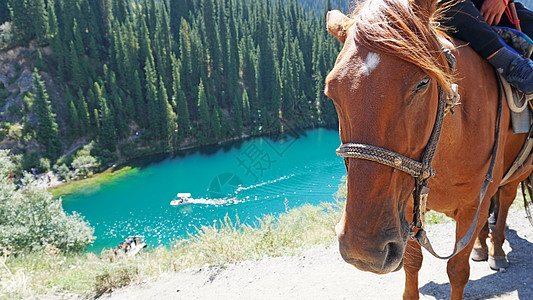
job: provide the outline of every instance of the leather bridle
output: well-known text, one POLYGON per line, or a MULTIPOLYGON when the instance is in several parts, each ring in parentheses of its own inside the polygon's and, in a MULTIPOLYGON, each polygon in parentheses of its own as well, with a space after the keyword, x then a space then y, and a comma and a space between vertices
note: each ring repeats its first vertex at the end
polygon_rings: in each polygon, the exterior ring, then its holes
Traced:
MULTIPOLYGON (((491 182, 498 147, 502 106, 502 92, 501 83, 497 75, 499 83, 499 98, 496 136, 490 165, 480 192, 478 208, 474 219, 469 229, 463 238, 457 242, 453 253, 448 256, 439 256, 433 249, 424 229, 425 223, 425 215, 429 190, 427 181, 437 173, 431 166, 440 139, 445 113, 459 103, 459 95, 457 91, 457 85, 453 84, 451 88, 453 95, 447 96, 443 89, 439 86, 439 94, 437 114, 431 135, 420 162, 414 160, 392 151, 371 145, 355 143, 343 143, 336 151, 338 156, 343 157, 348 172, 348 158, 368 160, 383 164, 407 173, 415 178, 413 194, 414 203, 413 220, 409 227, 409 236, 411 240, 415 240, 437 258, 448 259, 454 256, 468 245, 473 236, 479 215, 482 201, 491 182)), ((455 58, 449 49, 442 47, 442 51, 446 57, 451 73, 455 67, 455 58)))

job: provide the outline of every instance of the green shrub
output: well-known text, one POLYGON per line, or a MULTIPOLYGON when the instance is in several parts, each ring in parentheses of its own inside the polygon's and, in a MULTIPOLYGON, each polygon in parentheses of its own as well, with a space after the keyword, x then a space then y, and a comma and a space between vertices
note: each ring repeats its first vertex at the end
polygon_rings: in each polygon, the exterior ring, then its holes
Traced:
MULTIPOLYGON (((10 128, 8 134, 11 139, 15 140, 20 141, 23 135, 22 132, 22 127, 18 124, 13 124, 10 128)), ((10 107, 12 107, 11 105, 10 107)))
POLYGON ((32 139, 36 138, 36 133, 33 127, 30 122, 29 123, 26 117, 23 117, 22 132, 22 136, 24 141, 29 141, 32 139))
POLYGON ((84 156, 79 156, 74 159, 72 163, 73 168, 76 169, 79 174, 83 176, 88 174, 98 167, 99 165, 97 159, 90 155, 82 155, 84 156))
POLYGON ((72 173, 68 167, 64 164, 59 165, 61 166, 57 166, 54 168, 56 173, 61 180, 68 180, 72 177, 72 173))
POLYGON ((39 161, 39 168, 38 166, 39 172, 44 173, 48 173, 46 172, 50 171, 51 165, 50 159, 46 158, 40 158, 39 161))
POLYGON ((101 165, 100 160, 94 157, 92 153, 94 152, 95 144, 96 143, 92 142, 83 147, 82 149, 78 150, 71 163, 72 167, 81 175, 86 175, 92 172, 100 170, 101 165))
POLYGON ((28 112, 30 111, 34 101, 34 96, 31 92, 27 91, 25 93, 24 91, 23 102, 22 100, 23 106, 25 111, 28 112))
POLYGON ((57 161, 56 165, 58 166, 63 164, 67 166, 71 165, 72 162, 74 158, 73 154, 68 156, 62 155, 57 161))
POLYGON ((15 253, 28 252, 43 250, 51 245, 63 252, 81 252, 94 241, 93 230, 78 214, 67 215, 62 207, 61 200, 54 199, 44 186, 39 185, 29 176, 24 177, 20 187, 12 183, 8 183, 8 174, 15 171, 16 166, 8 151, 0 150, 0 245, 9 246, 15 253))
POLYGON ((27 153, 23 154, 21 162, 22 170, 24 170, 28 171, 32 168, 38 167, 39 159, 38 153, 34 152, 29 152, 31 153, 27 153))
POLYGON ((9 133, 9 129, 11 129, 11 123, 7 122, 2 122, 0 125, 0 141, 4 139, 9 133))

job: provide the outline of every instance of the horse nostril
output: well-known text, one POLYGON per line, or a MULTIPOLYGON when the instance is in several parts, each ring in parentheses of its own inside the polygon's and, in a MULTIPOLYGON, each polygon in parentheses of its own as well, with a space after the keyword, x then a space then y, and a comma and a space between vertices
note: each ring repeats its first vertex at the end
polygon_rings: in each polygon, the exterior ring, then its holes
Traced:
POLYGON ((384 249, 385 253, 385 259, 383 263, 383 269, 390 269, 391 266, 396 266, 403 256, 403 243, 394 241, 395 242, 388 242, 384 249))

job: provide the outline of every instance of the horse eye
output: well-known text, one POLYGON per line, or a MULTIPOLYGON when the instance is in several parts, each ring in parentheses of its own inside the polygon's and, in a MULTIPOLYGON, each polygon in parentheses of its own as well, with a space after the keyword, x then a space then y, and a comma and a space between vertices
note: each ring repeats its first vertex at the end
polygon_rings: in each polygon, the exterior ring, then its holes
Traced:
POLYGON ((424 78, 423 80, 419 82, 417 86, 414 88, 413 92, 417 93, 418 92, 424 89, 429 85, 430 79, 428 78, 424 78))

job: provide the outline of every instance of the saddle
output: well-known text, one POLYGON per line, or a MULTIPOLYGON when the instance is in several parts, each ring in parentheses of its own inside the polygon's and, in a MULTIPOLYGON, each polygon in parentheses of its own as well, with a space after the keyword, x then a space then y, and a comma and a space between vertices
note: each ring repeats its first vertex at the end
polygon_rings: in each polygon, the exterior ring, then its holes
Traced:
MULTIPOLYGON (((533 104, 529 102, 533 100, 533 95, 527 95, 510 85, 502 75, 498 73, 502 83, 503 89, 507 99, 508 106, 511 112, 511 122, 514 133, 529 133, 522 149, 510 168, 502 179, 501 184, 507 181, 518 169, 522 167, 531 154, 533 149, 533 104)), ((516 50, 523 58, 531 58, 533 51, 533 41, 526 35, 514 30, 504 27, 493 26, 493 30, 497 32, 507 44, 516 50)))
MULTIPOLYGON (((514 133, 529 133, 531 127, 533 115, 531 109, 527 109, 530 101, 533 100, 533 95, 526 95, 509 84, 503 76, 499 75, 501 79, 508 104, 512 117, 512 125, 514 133)), ((493 30, 500 35, 503 40, 510 46, 516 50, 523 58, 530 58, 533 52, 533 41, 526 35, 518 31, 504 27, 492 26, 493 30)))

